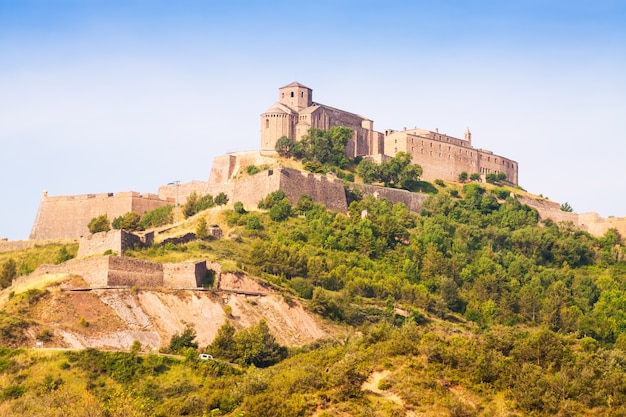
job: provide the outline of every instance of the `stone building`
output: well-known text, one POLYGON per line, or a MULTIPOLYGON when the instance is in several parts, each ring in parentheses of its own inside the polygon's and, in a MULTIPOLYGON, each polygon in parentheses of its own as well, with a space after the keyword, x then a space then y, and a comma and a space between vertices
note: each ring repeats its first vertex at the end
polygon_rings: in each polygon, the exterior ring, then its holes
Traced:
POLYGON ((372 121, 359 115, 325 105, 313 102, 312 90, 296 81, 279 89, 279 101, 261 115, 261 152, 265 154, 275 154, 275 147, 277 140, 284 136, 295 141, 300 140, 312 128, 327 130, 334 126, 342 126, 351 128, 354 132, 353 138, 347 143, 346 154, 351 157, 381 153, 382 135, 374 130, 372 121))
POLYGON ((464 139, 455 138, 441 133, 420 129, 405 130, 401 131, 386 130, 384 134, 374 131, 373 121, 356 114, 313 102, 312 89, 296 82, 279 88, 279 101, 261 115, 261 152, 265 154, 274 154, 276 142, 283 136, 295 141, 300 140, 312 127, 327 130, 333 126, 344 126, 354 130, 354 135, 347 145, 346 154, 351 157, 358 156, 370 157, 378 161, 394 156, 399 152, 410 152, 413 162, 421 165, 423 169, 423 180, 438 180, 457 181, 460 173, 464 171, 470 175, 478 172, 483 178, 490 173, 504 173, 509 184, 518 185, 518 163, 510 159, 494 154, 490 151, 472 147, 471 134, 467 128, 464 139))
POLYGON ((491 173, 505 173, 506 181, 514 185, 518 185, 518 163, 510 159, 494 154, 493 152, 472 147, 471 132, 467 128, 463 139, 455 138, 441 133, 415 128, 417 129, 399 131, 387 130, 384 137, 384 154, 392 156, 399 152, 407 152, 411 154, 413 162, 420 164, 423 169, 422 179, 429 181, 439 179, 456 182, 461 172, 467 172, 468 174, 477 173, 483 177, 491 173))

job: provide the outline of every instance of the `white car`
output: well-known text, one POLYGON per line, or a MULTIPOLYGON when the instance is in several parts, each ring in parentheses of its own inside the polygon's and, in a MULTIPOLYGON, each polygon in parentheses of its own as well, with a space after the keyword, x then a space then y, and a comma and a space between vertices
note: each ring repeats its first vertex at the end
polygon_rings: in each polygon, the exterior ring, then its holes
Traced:
POLYGON ((212 355, 206 354, 200 354, 198 359, 207 360, 213 359, 212 355))

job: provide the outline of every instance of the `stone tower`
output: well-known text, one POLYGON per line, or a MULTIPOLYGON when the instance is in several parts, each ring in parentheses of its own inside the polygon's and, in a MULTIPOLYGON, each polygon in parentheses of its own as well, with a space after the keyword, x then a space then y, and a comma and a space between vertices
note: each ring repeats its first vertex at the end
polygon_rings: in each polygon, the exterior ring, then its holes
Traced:
POLYGON ((468 142, 471 146, 471 131, 470 133, 469 127, 467 127, 464 133, 464 140, 468 142))
POLYGON ((279 88, 279 102, 289 107, 297 112, 299 112, 312 105, 312 89, 309 88, 297 82, 293 82, 283 87, 279 88))

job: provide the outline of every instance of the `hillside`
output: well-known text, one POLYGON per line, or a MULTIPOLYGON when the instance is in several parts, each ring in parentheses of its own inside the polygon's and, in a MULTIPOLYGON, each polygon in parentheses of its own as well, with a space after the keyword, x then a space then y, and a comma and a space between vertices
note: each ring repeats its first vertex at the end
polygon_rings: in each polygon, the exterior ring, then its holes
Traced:
POLYGON ((221 225, 226 235, 223 239, 161 245, 127 251, 126 256, 163 262, 179 262, 204 258, 247 276, 243 288, 268 291, 268 295, 253 296, 220 291, 178 291, 135 288, 81 292, 62 291, 84 285, 78 277, 33 278, 3 291, 0 335, 5 346, 0 353, 0 411, 7 415, 50 415, 72 401, 87 404, 73 415, 228 416, 399 416, 623 415, 626 411, 626 251, 622 237, 614 229, 597 238, 568 224, 540 220, 536 210, 511 197, 510 188, 465 184, 431 184, 435 191, 416 215, 402 205, 371 197, 353 201, 347 214, 334 212, 304 197, 293 206, 277 191, 263 201, 264 210, 213 209, 196 213, 170 235, 195 230, 204 218, 221 225), (52 346, 92 346, 123 349, 126 353, 92 351, 51 352, 40 349, 16 350, 17 346, 31 346, 38 340, 52 346), (181 358, 140 354, 135 339, 146 354, 157 345, 181 358), (172 343, 187 331, 192 325, 197 348, 187 339, 181 347, 172 343), (209 352, 216 360, 198 360, 198 352, 209 352), (36 405, 43 400, 51 405, 47 414, 36 405))

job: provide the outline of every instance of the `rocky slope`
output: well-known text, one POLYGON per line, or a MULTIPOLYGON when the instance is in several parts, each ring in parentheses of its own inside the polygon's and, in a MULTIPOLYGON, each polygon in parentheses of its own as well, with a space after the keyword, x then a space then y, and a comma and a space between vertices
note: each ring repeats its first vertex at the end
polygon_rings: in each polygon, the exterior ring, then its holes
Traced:
POLYGON ((246 277, 239 277, 234 281, 221 282, 221 291, 206 291, 151 289, 122 289, 79 291, 73 289, 86 287, 79 277, 64 277, 60 276, 53 283, 36 278, 13 289, 13 295, 1 297, 0 302, 6 311, 27 320, 30 324, 26 332, 28 338, 22 345, 65 348, 94 348, 127 350, 135 340, 140 341, 145 350, 155 350, 168 345, 173 334, 180 333, 189 325, 197 331, 196 341, 202 347, 210 344, 224 320, 229 320, 239 329, 258 323, 264 317, 273 335, 284 345, 302 345, 330 334, 330 330, 305 309, 301 303, 295 300, 288 300, 246 277), (40 295, 34 299, 26 296, 29 291, 40 295))

